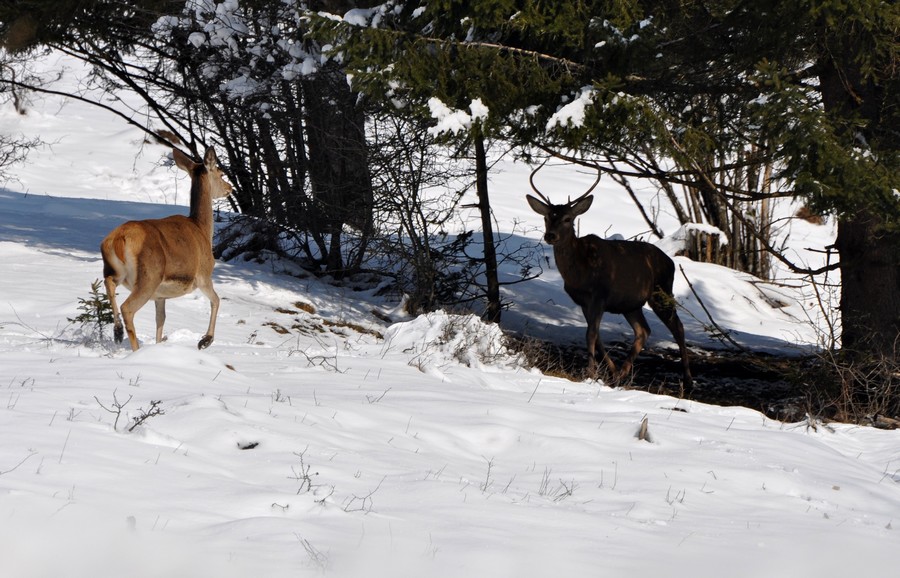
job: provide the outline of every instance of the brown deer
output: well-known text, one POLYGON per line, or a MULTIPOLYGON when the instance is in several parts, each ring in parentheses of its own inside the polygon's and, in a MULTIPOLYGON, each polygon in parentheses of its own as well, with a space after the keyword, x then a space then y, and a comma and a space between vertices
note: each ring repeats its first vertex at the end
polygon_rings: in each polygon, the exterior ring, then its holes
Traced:
POLYGON ((211 302, 211 312, 208 330, 198 344, 200 350, 212 344, 220 300, 213 287, 211 278, 214 266, 212 250, 213 218, 212 200, 230 195, 232 187, 222 176, 214 149, 208 147, 202 163, 197 163, 177 149, 172 149, 175 164, 191 176, 190 207, 189 216, 175 215, 164 218, 127 222, 114 229, 101 243, 105 285, 114 316, 114 337, 117 344, 123 341, 122 318, 133 351, 139 348, 133 321, 135 313, 150 300, 154 300, 156 309, 156 342, 162 342, 166 300, 187 294, 199 288, 211 302), (116 288, 120 284, 130 289, 130 294, 121 307, 121 312, 116 300, 116 288))
POLYGON ((595 235, 576 236, 574 223, 576 217, 586 212, 594 200, 589 195, 599 181, 600 175, 588 191, 573 201, 562 205, 555 205, 545 196, 539 192, 534 184, 534 172, 531 176, 532 189, 541 199, 526 194, 527 201, 533 210, 545 218, 544 240, 553 247, 556 264, 563 279, 565 291, 583 311, 587 324, 586 340, 589 359, 589 372, 595 376, 597 350, 616 381, 631 371, 633 363, 651 332, 642 309, 646 302, 669 329, 679 346, 683 367, 683 387, 685 392, 690 392, 693 386, 685 343, 683 326, 677 314, 672 290, 675 270, 673 260, 655 245, 640 241, 604 240, 595 235), (601 319, 605 312, 622 314, 632 327, 635 337, 631 351, 618 372, 603 346, 599 331, 601 319))

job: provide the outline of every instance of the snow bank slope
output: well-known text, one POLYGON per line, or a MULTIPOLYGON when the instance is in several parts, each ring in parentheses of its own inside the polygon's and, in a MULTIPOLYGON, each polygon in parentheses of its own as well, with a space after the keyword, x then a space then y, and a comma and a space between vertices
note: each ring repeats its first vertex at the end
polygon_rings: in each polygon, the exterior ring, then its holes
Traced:
MULTIPOLYGON (((219 264, 214 278, 223 300, 215 343, 202 353, 194 347, 205 328, 209 304, 198 294, 170 302, 165 344, 153 344, 153 308, 139 312, 136 329, 144 347, 134 354, 107 341, 91 345, 67 320, 102 269, 96 244, 116 222, 184 210, 157 202, 171 198, 176 171, 153 162, 134 165, 134 135, 122 130, 115 155, 94 156, 84 120, 105 138, 116 139, 115 122, 89 109, 45 103, 45 108, 15 123, 38 132, 50 124, 73 140, 66 149, 39 153, 0 197, 0 523, 0 576, 23 577, 313 576, 721 576, 887 574, 895 568, 900 499, 900 433, 845 426, 815 430, 771 421, 749 409, 716 407, 641 393, 555 379, 522 369, 495 339, 494 331, 472 319, 436 314, 386 328, 370 311, 381 302, 372 296, 282 275, 255 264, 219 264), (647 417, 652 443, 636 440, 635 432, 647 417), (127 431, 157 401, 162 413, 127 431), (90 188, 83 187, 87 172, 105 175, 90 188), (68 174, 42 186, 39 176, 68 174), (160 190, 138 193, 154 179, 160 190), (316 313, 307 313, 296 304, 313 304, 316 313)), ((550 272, 523 295, 533 321, 581 334, 580 321, 550 272)), ((751 288, 728 295, 737 328, 767 325, 759 296, 751 288)), ((685 263, 694 284, 713 283, 723 273, 685 263)))

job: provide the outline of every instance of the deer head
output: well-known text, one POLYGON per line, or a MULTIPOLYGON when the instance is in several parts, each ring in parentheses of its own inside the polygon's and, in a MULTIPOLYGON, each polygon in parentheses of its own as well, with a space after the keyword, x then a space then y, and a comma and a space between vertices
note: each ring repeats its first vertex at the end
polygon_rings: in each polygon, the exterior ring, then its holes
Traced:
POLYGON ((544 217, 545 225, 544 240, 551 245, 570 242, 576 238, 575 225, 574 227, 575 218, 588 211, 593 202, 593 198, 590 194, 600 181, 600 174, 598 170, 597 179, 586 192, 573 201, 560 205, 555 205, 544 195, 538 190, 534 182, 534 176, 544 165, 546 161, 532 171, 529 179, 532 189, 541 199, 526 194, 526 200, 534 211, 544 217))
POLYGON ((196 162, 177 148, 173 148, 173 158, 177 167, 185 171, 191 178, 190 218, 195 220, 198 225, 212 237, 212 200, 229 196, 233 190, 232 185, 226 181, 218 164, 217 156, 213 148, 209 147, 205 152, 202 163, 196 162))
POLYGON ((213 147, 208 147, 205 152, 202 164, 196 162, 176 148, 173 148, 173 158, 177 166, 193 177, 195 172, 202 168, 205 172, 198 181, 200 185, 207 188, 211 199, 217 199, 229 196, 233 190, 232 185, 225 180, 224 175, 219 166, 216 152, 213 147))

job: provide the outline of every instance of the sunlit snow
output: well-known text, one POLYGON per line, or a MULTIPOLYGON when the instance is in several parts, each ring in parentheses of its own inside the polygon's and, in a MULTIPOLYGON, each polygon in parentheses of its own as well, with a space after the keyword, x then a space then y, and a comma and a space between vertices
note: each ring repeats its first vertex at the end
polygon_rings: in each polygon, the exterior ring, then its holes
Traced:
MULTIPOLYGON (((32 94, 29 115, 19 117, 8 103, 0 111, 0 130, 41 136, 49 145, 34 152, 0 194, 0 577, 369 577, 739 577, 889 576, 896 573, 900 518, 900 433, 838 424, 829 427, 771 421, 753 408, 723 407, 540 375, 503 346, 497 330, 473 317, 438 313, 388 324, 372 313, 398 306, 374 294, 283 274, 275 263, 219 262, 213 279, 222 301, 215 343, 202 352, 195 345, 207 326, 208 302, 198 293, 169 302, 165 343, 155 344, 153 306, 143 308, 135 320, 142 348, 134 353, 106 337, 98 342, 67 321, 102 270, 98 242, 122 221, 186 212, 189 184, 165 159, 169 151, 101 109, 32 94), (155 401, 165 411, 128 432, 128 426, 155 401), (647 418, 652 444, 635 438, 647 418)), ((677 262, 722 326, 747 347, 789 354, 810 350, 820 338, 810 319, 816 309, 803 292, 678 257, 677 262), (766 297, 779 291, 779 307, 766 297)), ((549 250, 545 247, 540 278, 508 288, 504 325, 533 335, 579 345, 585 333, 581 314, 564 293, 549 250)), ((543 224, 524 202, 530 168, 505 159, 492 167, 491 187, 498 229, 516 243, 538 242, 543 224)), ((647 232, 625 193, 604 180, 579 230, 630 238, 647 232)), ((691 347, 723 347, 705 331, 705 315, 679 272, 675 290, 691 347)), ((559 201, 586 190, 593 176, 557 163, 537 176, 546 194, 559 201)), ((797 221, 789 241, 798 253, 831 241, 834 230, 797 221)), ((661 228, 672 233, 678 224, 652 190, 641 197, 659 208, 661 228)), ((603 326, 604 339, 628 338, 630 331, 620 318, 609 315, 603 326)), ((651 316, 651 347, 671 347, 666 330, 651 316)))

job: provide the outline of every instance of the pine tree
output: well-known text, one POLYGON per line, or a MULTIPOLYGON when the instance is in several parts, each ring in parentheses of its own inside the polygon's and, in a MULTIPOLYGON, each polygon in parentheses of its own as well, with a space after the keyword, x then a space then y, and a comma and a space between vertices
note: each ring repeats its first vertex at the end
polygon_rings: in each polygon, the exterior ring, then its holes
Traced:
MULTIPOLYGON (((555 97, 560 92, 560 84, 574 77, 536 51, 510 49, 498 44, 497 29, 510 10, 512 3, 470 3, 454 1, 426 2, 422 9, 408 3, 390 2, 367 12, 356 12, 347 21, 310 15, 315 23, 314 35, 320 42, 333 44, 344 66, 351 74, 354 88, 368 95, 401 106, 411 115, 439 120, 435 130, 466 155, 474 159, 475 187, 482 228, 486 305, 485 319, 496 322, 500 320, 502 308, 496 245, 488 184, 488 159, 492 142, 511 139, 518 129, 529 130, 534 124, 521 121, 540 96, 555 97), (451 116, 459 122, 442 128, 440 115, 451 116)), ((547 12, 522 16, 545 23, 552 20, 547 12)), ((504 29, 502 34, 515 36, 518 24, 504 29)))
POLYGON ((841 256, 841 278, 842 346, 857 356, 878 355, 900 360, 900 211, 897 207, 900 202, 900 35, 900 4, 860 0, 856 2, 824 2, 815 12, 817 39, 817 70, 824 111, 835 124, 834 134, 838 159, 822 159, 819 163, 826 163, 823 192, 839 211, 840 218, 836 245, 841 256))
POLYGON ((91 283, 91 288, 88 297, 79 297, 77 309, 81 312, 73 318, 68 319, 69 323, 79 324, 83 332, 87 332, 89 341, 103 336, 104 327, 113 323, 113 313, 111 304, 105 291, 102 287, 103 282, 98 279, 91 283))
MULTIPOLYGON (((430 96, 461 110, 477 96, 491 112, 486 134, 526 147, 578 151, 581 155, 620 163, 632 174, 695 189, 710 203, 705 218, 739 220, 750 226, 753 219, 737 201, 780 195, 806 199, 815 209, 836 214, 840 222, 839 240, 844 286, 841 304, 845 347, 857 347, 870 339, 876 350, 897 355, 894 342, 900 332, 900 200, 897 196, 898 154, 898 35, 900 5, 873 0, 681 2, 669 0, 560 1, 512 0, 470 3, 459 0, 430 0, 419 7, 400 2, 385 4, 360 23, 333 18, 319 22, 314 29, 335 43, 359 88, 371 95, 404 101, 412 113, 422 113, 430 96), (761 166, 771 167, 765 178, 782 186, 771 194, 757 187, 761 176, 748 173, 761 166), (672 159, 675 169, 667 169, 659 159, 672 159), (747 175, 727 180, 726 174, 747 175)), ((796 270, 814 274, 778 256, 796 270)))

